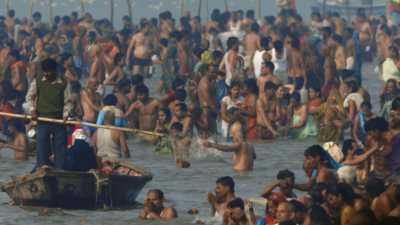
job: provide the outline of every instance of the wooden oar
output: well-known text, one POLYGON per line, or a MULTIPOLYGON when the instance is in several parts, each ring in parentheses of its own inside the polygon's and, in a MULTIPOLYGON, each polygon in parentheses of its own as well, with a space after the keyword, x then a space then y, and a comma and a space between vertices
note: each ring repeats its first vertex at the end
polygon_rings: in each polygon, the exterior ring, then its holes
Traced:
MULTIPOLYGON (((126 128, 113 126, 105 125, 100 125, 93 123, 84 122, 78 121, 68 121, 70 120, 65 121, 60 119, 56 119, 43 117, 38 117, 37 120, 39 121, 53 123, 71 125, 87 126, 92 127, 108 129, 117 130, 127 132, 138 133, 146 135, 153 136, 163 137, 165 135, 160 133, 130 128, 126 128)), ((0 112, 0 116, 3 116, 15 118, 28 120, 32 120, 32 116, 28 115, 20 114, 8 113, 4 112, 0 112)))

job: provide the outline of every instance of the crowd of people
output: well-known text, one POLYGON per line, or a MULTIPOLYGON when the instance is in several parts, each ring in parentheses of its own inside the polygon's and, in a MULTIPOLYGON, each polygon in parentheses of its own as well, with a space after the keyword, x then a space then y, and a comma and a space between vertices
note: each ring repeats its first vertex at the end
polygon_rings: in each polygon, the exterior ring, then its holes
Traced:
MULTIPOLYGON (((140 130, 136 136, 145 142, 154 145, 155 154, 171 154, 178 168, 190 167, 190 151, 194 136, 200 138, 201 147, 233 153, 233 170, 239 172, 251 171, 257 156, 251 140, 272 140, 282 137, 301 140, 314 137, 317 143, 304 151, 304 171, 309 180, 303 184, 296 182, 294 173, 289 170, 279 171, 276 181, 266 186, 261 196, 268 200, 264 216, 257 220, 251 201, 236 198, 234 181, 230 176, 217 179, 215 192, 207 195, 213 214, 221 216, 223 225, 270 225, 274 224, 337 225, 399 224, 400 212, 400 65, 398 25, 384 16, 378 17, 368 16, 362 9, 349 21, 337 13, 312 13, 310 23, 305 23, 290 1, 278 1, 282 4, 279 14, 256 20, 254 10, 223 12, 215 8, 206 22, 188 13, 176 20, 170 11, 161 12, 158 18, 142 19, 136 24, 127 16, 123 17, 123 27, 118 31, 108 19, 95 20, 90 13, 57 16, 49 23, 43 22, 41 14, 36 11, 31 18, 16 19, 14 10, 9 10, 5 17, 0 17, 0 112, 32 115, 30 122, 0 116, 1 147, 15 150, 15 160, 27 160, 29 155, 36 154, 36 169, 44 166, 70 170, 87 171, 91 169, 102 169, 102 159, 130 157, 127 135, 116 129, 97 128, 93 126, 74 126, 42 121, 43 117, 67 122, 71 120, 117 127, 127 127, 140 130), (382 80, 379 105, 372 105, 369 91, 363 85, 362 65, 368 61, 378 62, 376 73, 382 80), (224 137, 226 144, 218 143, 215 137, 224 137), (294 188, 307 194, 299 197, 294 192, 294 188), (154 78, 158 80, 157 84, 150 83, 154 78)), ((160 189, 149 190, 140 219, 171 219, 177 217, 176 209, 163 207, 164 194, 160 189)))

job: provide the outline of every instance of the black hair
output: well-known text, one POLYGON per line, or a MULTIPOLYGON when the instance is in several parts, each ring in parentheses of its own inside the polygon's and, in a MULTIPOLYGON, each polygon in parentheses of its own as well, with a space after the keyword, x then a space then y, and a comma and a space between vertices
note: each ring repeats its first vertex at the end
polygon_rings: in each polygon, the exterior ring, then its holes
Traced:
POLYGON ((384 180, 373 177, 369 177, 365 185, 365 189, 368 194, 371 198, 375 198, 377 197, 385 191, 385 185, 384 180))
POLYGON ((41 65, 43 72, 53 72, 57 70, 58 66, 57 62, 55 60, 51 59, 46 59, 42 61, 41 65))
POLYGON ((368 101, 363 101, 361 105, 361 108, 365 107, 370 110, 372 109, 372 104, 368 101))
POLYGON ((247 10, 246 14, 246 18, 253 19, 255 18, 255 14, 254 10, 247 10))
POLYGON ((184 131, 183 130, 183 126, 182 123, 178 122, 176 122, 172 124, 170 128, 170 130, 176 130, 180 132, 184 131))
POLYGON ((231 89, 235 87, 239 87, 240 89, 241 85, 241 82, 238 80, 233 80, 231 83, 230 87, 228 88, 231 89))
POLYGON ((352 139, 347 139, 343 141, 342 150, 342 151, 345 157, 346 156, 347 156, 349 151, 353 148, 353 144, 356 142, 352 139))
POLYGON ((132 86, 136 86, 144 83, 144 79, 142 75, 138 74, 131 76, 131 78, 130 82, 132 86))
POLYGON ((306 213, 307 211, 307 209, 305 205, 297 200, 291 200, 290 203, 291 204, 295 207, 294 208, 295 212, 302 213, 306 213))
POLYGON ((392 110, 396 110, 400 109, 400 98, 398 97, 396 97, 392 102, 391 108, 392 110))
POLYGON ((279 40, 278 40, 274 42, 273 45, 276 51, 278 52, 282 52, 284 48, 284 44, 283 41, 279 40))
POLYGON ((244 84, 247 88, 252 94, 258 95, 258 88, 256 79, 252 78, 253 79, 246 79, 244 82, 244 84))
POLYGON ((389 130, 389 125, 387 121, 383 118, 382 117, 379 117, 371 119, 370 120, 366 122, 365 127, 366 132, 374 131, 381 132, 385 132, 389 130))
POLYGON ((7 15, 12 18, 15 17, 15 10, 11 9, 12 10, 8 10, 7 15))
POLYGON ((335 34, 331 36, 333 37, 332 38, 333 40, 341 45, 343 45, 343 41, 344 43, 342 36, 335 34))
POLYGON ((232 200, 227 204, 227 207, 231 209, 239 208, 243 210, 244 210, 244 201, 240 198, 236 198, 232 200))
POLYGON ((311 197, 313 204, 322 204, 325 200, 323 195, 322 192, 326 190, 329 186, 325 183, 318 183, 316 186, 312 187, 311 192, 310 190, 309 194, 311 197))
POLYGON ((296 37, 291 37, 291 41, 290 44, 291 42, 291 47, 295 49, 298 49, 299 51, 300 47, 300 42, 298 38, 296 37))
POLYGON ((251 30, 252 31, 258 33, 260 29, 260 25, 259 27, 258 23, 254 22, 255 23, 252 23, 250 28, 251 30))
POLYGON ((175 100, 177 100, 183 102, 184 102, 187 96, 187 94, 185 90, 184 89, 180 89, 176 91, 175 94, 175 100))
POLYGON ((164 38, 161 38, 160 41, 160 45, 166 48, 166 46, 167 48, 169 43, 168 39, 164 38))
POLYGON ((71 93, 80 93, 82 88, 80 82, 78 81, 71 81, 70 84, 70 89, 71 93))
POLYGON ((117 87, 120 91, 121 90, 125 88, 130 86, 131 84, 129 79, 124 78, 120 80, 117 82, 117 87))
POLYGON ((319 145, 312 145, 305 150, 304 155, 305 156, 307 157, 308 156, 315 158, 315 157, 319 156, 321 160, 324 160, 326 153, 324 149, 319 145))
POLYGON ((183 111, 186 112, 188 111, 187 105, 185 103, 181 102, 182 103, 179 103, 175 106, 178 107, 183 111))
POLYGON ((169 121, 171 120, 171 112, 169 108, 165 107, 161 108, 160 107, 158 111, 160 112, 164 112, 165 116, 166 116, 166 120, 169 121))
POLYGON ((67 60, 71 58, 72 58, 72 54, 68 53, 65 53, 61 54, 60 58, 60 62, 63 63, 67 60))
POLYGON ((270 44, 270 38, 266 37, 262 37, 264 38, 261 38, 260 44, 263 49, 268 49, 270 44))
POLYGON ((149 95, 149 90, 147 86, 143 84, 139 84, 141 85, 137 85, 135 88, 136 93, 139 94, 143 94, 147 96, 149 95))
POLYGON ((395 200, 398 205, 400 202, 400 185, 397 185, 395 195, 395 200))
POLYGON ((346 183, 340 183, 336 185, 338 186, 337 187, 339 192, 342 197, 343 201, 348 204, 353 204, 354 200, 356 196, 354 191, 351 185, 350 185, 346 183))
POLYGON ((120 64, 118 63, 123 62, 124 58, 123 54, 121 53, 117 53, 114 58, 114 63, 113 61, 114 65, 120 64))
POLYGON ((299 92, 296 91, 292 93, 290 97, 290 99, 300 103, 301 101, 301 96, 299 92))
POLYGON ((226 177, 221 177, 217 179, 216 184, 221 184, 221 185, 229 187, 232 192, 235 192, 235 183, 232 177, 228 176, 224 176, 226 177))
POLYGON ((227 41, 227 46, 229 50, 233 48, 234 47, 239 44, 239 39, 236 37, 229 37, 227 41))
POLYGON ((117 97, 113 94, 109 94, 105 96, 103 100, 103 104, 106 106, 116 106, 118 102, 118 101, 117 97))
POLYGON ((163 191, 162 191, 159 189, 152 189, 147 193, 155 193, 159 199, 164 199, 164 195, 163 191))
POLYGON ((13 127, 19 132, 20 132, 24 133, 25 131, 25 127, 23 122, 22 121, 15 118, 13 118, 8 121, 8 126, 12 126, 13 127))
POLYGON ((287 178, 291 178, 294 182, 295 178, 295 174, 291 171, 287 169, 279 171, 277 175, 277 179, 279 180, 287 178))
POLYGON ((330 218, 328 214, 326 213, 325 209, 318 205, 314 205, 310 207, 308 214, 310 218, 311 222, 311 224, 326 225, 331 225, 330 218))
POLYGON ((346 82, 346 84, 350 89, 352 93, 357 92, 359 90, 359 86, 356 80, 350 80, 346 82))

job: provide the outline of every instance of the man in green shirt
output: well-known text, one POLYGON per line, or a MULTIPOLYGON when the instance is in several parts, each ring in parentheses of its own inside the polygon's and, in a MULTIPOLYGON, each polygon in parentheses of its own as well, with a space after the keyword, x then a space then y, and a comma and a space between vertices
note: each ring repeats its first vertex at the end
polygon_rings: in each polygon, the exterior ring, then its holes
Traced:
MULTIPOLYGON (((66 120, 69 116, 72 105, 69 99, 69 90, 66 79, 57 73, 57 63, 52 59, 46 59, 41 63, 42 71, 31 84, 30 88, 27 95, 27 99, 31 105, 31 112, 33 119, 37 119, 37 117, 43 117, 66 120)), ((64 160, 67 141, 67 135, 65 125, 38 121, 37 130, 37 159, 36 168, 46 165, 49 166, 51 165, 49 158, 51 154, 52 150, 50 146, 53 146, 54 162, 55 168, 62 169, 64 164, 64 160)))

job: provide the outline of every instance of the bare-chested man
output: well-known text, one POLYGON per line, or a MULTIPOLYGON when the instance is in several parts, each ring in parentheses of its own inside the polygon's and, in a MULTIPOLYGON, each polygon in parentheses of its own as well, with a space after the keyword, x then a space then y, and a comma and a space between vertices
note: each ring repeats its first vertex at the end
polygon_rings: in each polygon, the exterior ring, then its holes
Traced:
POLYGON ((96 79, 100 84, 104 82, 105 78, 106 70, 104 58, 102 50, 100 46, 101 45, 95 45, 93 46, 92 53, 92 57, 93 59, 90 70, 90 76, 88 77, 96 79))
POLYGON ((22 122, 15 119, 13 119, 9 121, 8 128, 11 134, 12 138, 11 142, 9 143, 0 143, 0 150, 4 148, 8 148, 14 151, 14 159, 17 161, 24 161, 28 160, 28 150, 29 146, 27 137, 25 133, 25 128, 22 122))
POLYGON ((331 38, 331 43, 332 47, 334 50, 334 59, 336 67, 337 72, 338 70, 339 76, 343 76, 343 74, 347 67, 346 66, 346 53, 343 41, 343 39, 341 36, 334 34, 331 38))
POLYGON ((295 89, 298 90, 302 89, 304 85, 306 85, 307 81, 306 78, 304 61, 303 56, 300 50, 300 41, 296 38, 292 37, 290 41, 290 46, 288 56, 288 73, 289 79, 288 77, 289 84, 291 84, 295 85, 295 89))
POLYGON ((395 209, 396 205, 396 193, 398 188, 399 190, 400 186, 400 185, 399 181, 394 178, 390 178, 388 182, 389 184, 385 191, 373 200, 371 204, 371 209, 378 220, 380 220, 388 216, 395 209))
MULTIPOLYGON (((100 103, 100 97, 96 91, 98 86, 98 81, 94 78, 92 77, 87 80, 87 84, 86 88, 81 91, 81 103, 83 111, 83 121, 87 122, 96 123, 97 115, 97 114, 101 108, 100 103)), ((92 127, 87 127, 91 133, 92 135, 95 131, 96 130, 92 127)))
POLYGON ((171 123, 175 123, 178 122, 182 123, 183 127, 183 129, 182 134, 185 136, 192 136, 192 130, 193 124, 191 116, 188 113, 188 109, 185 103, 178 103, 174 108, 173 115, 171 121, 171 123))
POLYGON ((391 46, 392 42, 391 35, 391 31, 387 25, 382 25, 377 33, 377 40, 376 42, 377 46, 377 50, 379 62, 383 62, 386 59, 390 57, 390 53, 389 48, 391 46))
POLYGON ((233 169, 237 172, 244 172, 253 170, 254 160, 256 157, 254 147, 246 141, 246 136, 244 132, 243 125, 244 122, 239 109, 237 108, 231 108, 229 111, 229 116, 231 120, 230 132, 232 136, 233 140, 233 144, 229 145, 225 145, 208 142, 204 144, 207 147, 211 147, 223 152, 234 152, 233 161, 234 162, 233 169))
POLYGON ((174 159, 178 168, 186 168, 190 167, 189 158, 190 157, 189 153, 191 142, 191 138, 183 133, 183 126, 180 122, 176 122, 172 124, 170 128, 170 132, 172 140, 173 151, 174 159))
POLYGON ((258 99, 256 104, 257 120, 257 133, 260 138, 265 139, 272 139, 278 136, 279 134, 275 125, 275 123, 279 117, 279 109, 278 104, 275 98, 275 93, 277 89, 276 85, 270 81, 267 81, 264 86, 264 94, 260 95, 258 99))
POLYGON ((129 117, 130 114, 135 111, 138 111, 139 127, 142 130, 148 131, 152 131, 155 129, 157 118, 157 111, 160 106, 160 102, 156 99, 150 98, 149 95, 149 90, 147 86, 143 85, 137 85, 136 88, 137 101, 132 104, 129 108, 125 114, 125 117, 129 117))
POLYGON ((149 36, 149 32, 150 26, 147 21, 142 21, 141 26, 141 30, 133 36, 130 42, 127 53, 126 61, 126 65, 131 65, 133 74, 142 74, 146 77, 149 73, 149 69, 151 65, 151 61, 152 47, 151 45, 152 41, 149 36))
POLYGON ((147 194, 146 198, 144 202, 144 208, 142 212, 140 213, 139 218, 143 220, 170 220, 174 219, 178 217, 177 211, 173 208, 169 207, 165 207, 164 204, 165 199, 164 194, 161 190, 157 189, 151 189, 147 194))
POLYGON ((245 67, 249 67, 252 68, 252 59, 256 50, 257 50, 261 48, 260 42, 261 38, 259 34, 259 30, 260 28, 258 24, 257 23, 253 23, 251 26, 250 32, 246 34, 243 41, 245 54, 245 67))
POLYGON ((216 182, 215 193, 213 193, 209 192, 207 198, 208 196, 208 201, 211 207, 211 215, 217 217, 221 218, 221 222, 222 221, 222 217, 224 214, 227 208, 227 204, 234 199, 235 199, 235 183, 232 177, 220 177, 216 182))
POLYGON ((217 108, 217 104, 215 96, 217 92, 216 79, 216 72, 213 66, 207 66, 207 71, 203 75, 198 84, 197 88, 198 98, 201 109, 201 113, 200 120, 199 124, 201 124, 200 128, 201 136, 205 137, 210 135, 216 132, 215 115, 218 110, 217 108))
POLYGON ((267 82, 271 82, 278 86, 280 84, 280 80, 275 76, 273 74, 274 69, 275 71, 275 67, 273 63, 269 61, 264 61, 261 66, 261 76, 257 78, 257 85, 260 92, 260 95, 264 94, 265 84, 267 82))

